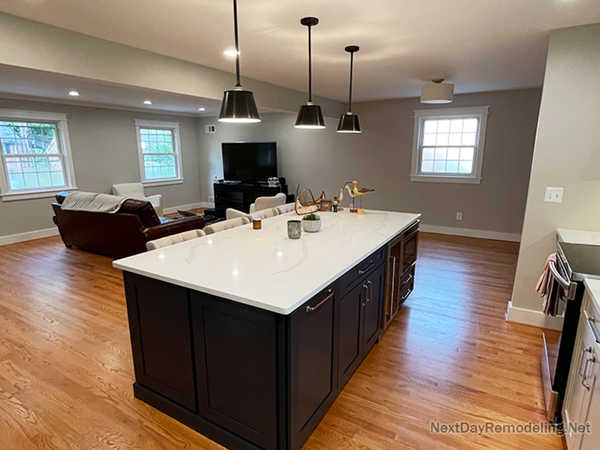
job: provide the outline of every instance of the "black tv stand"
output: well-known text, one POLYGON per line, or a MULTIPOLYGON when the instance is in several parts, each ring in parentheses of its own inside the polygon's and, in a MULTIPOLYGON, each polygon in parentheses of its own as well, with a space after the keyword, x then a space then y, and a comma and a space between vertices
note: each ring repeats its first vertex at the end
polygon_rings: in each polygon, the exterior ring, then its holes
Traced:
POLYGON ((254 203, 257 197, 264 196, 273 196, 280 192, 286 194, 287 198, 287 203, 293 201, 293 196, 288 195, 288 188, 286 184, 282 184, 276 187, 272 187, 265 184, 241 182, 242 183, 233 183, 222 181, 213 183, 215 203, 215 215, 218 217, 225 217, 225 209, 232 208, 245 212, 249 212, 250 204, 254 203))

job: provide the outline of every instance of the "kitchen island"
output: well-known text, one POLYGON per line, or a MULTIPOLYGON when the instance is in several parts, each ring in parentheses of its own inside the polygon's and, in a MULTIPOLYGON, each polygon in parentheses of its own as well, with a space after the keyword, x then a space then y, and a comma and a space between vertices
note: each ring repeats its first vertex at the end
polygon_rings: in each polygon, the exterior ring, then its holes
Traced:
POLYGON ((363 215, 341 213, 321 213, 322 232, 304 233, 299 241, 287 238, 287 220, 298 217, 293 213, 263 220, 263 230, 254 230, 248 225, 116 261, 112 265, 123 270, 135 372, 134 395, 140 399, 229 448, 296 449, 303 444, 379 337, 384 319, 384 301, 400 293, 398 267, 409 267, 407 272, 413 275, 419 214, 368 211, 363 215), (392 253, 391 243, 406 245, 407 262, 402 262, 402 252, 392 253))

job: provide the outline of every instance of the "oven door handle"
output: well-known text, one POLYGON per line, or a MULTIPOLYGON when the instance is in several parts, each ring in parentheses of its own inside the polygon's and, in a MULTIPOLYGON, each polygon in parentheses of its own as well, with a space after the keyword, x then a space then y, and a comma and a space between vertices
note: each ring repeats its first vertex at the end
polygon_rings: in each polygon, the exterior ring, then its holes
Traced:
POLYGON ((566 300, 574 300, 577 288, 577 284, 573 282, 566 280, 558 271, 554 262, 550 260, 549 266, 552 276, 561 286, 566 292, 566 300))

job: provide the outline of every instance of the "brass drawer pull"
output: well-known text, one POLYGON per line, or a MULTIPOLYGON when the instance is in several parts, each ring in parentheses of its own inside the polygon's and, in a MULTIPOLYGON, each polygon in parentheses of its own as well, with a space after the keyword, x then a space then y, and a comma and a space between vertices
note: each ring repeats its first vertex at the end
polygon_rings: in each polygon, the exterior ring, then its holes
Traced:
POLYGON ((600 333, 597 327, 596 323, 596 319, 592 316, 590 316, 584 309, 584 313, 587 320, 587 322, 594 336, 596 343, 600 344, 600 333))
POLYGON ((315 305, 313 306, 306 306, 306 312, 312 312, 318 309, 332 298, 333 298, 334 294, 330 288, 328 291, 329 293, 330 294, 321 301, 315 305))
POLYGON ((405 294, 401 297, 401 302, 405 301, 408 296, 409 296, 412 291, 411 290, 407 290, 405 294))

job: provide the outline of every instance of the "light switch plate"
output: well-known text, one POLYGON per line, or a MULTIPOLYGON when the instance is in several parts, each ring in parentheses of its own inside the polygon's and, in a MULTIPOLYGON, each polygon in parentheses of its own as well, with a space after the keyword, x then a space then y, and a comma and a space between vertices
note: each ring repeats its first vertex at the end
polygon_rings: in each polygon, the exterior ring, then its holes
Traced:
POLYGON ((546 187, 545 191, 544 200, 545 202, 558 203, 562 203, 564 191, 564 187, 546 187))

